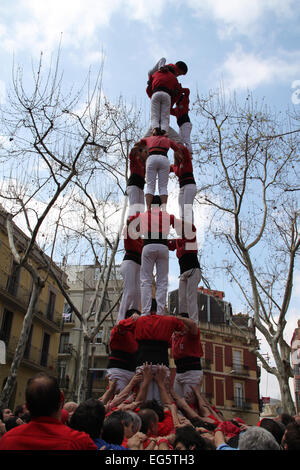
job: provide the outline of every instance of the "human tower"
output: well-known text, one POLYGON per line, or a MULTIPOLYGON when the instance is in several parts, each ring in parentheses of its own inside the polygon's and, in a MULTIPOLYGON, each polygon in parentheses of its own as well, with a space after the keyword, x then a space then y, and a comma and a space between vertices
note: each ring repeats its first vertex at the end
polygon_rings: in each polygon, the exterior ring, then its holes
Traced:
MULTIPOLYGON (((200 383, 203 375, 201 364, 202 349, 198 321, 197 288, 201 278, 201 273, 197 253, 197 238, 194 224, 193 203, 197 189, 193 173, 192 152, 190 137, 192 126, 189 116, 189 100, 190 90, 181 86, 177 77, 187 74, 188 68, 184 62, 179 61, 174 64, 166 64, 166 59, 162 58, 148 74, 147 93, 150 99, 151 125, 147 132, 132 148, 129 156, 130 164, 130 175, 126 191, 129 204, 128 219, 123 231, 125 255, 121 265, 121 272, 124 280, 122 301, 120 305, 117 322, 111 334, 108 370, 108 379, 116 381, 116 392, 123 390, 137 372, 142 372, 146 365, 151 364, 153 375, 160 366, 168 368, 169 364, 168 347, 172 340, 172 353, 176 366, 175 390, 181 395, 187 397, 191 387, 200 383), (165 315, 165 308, 167 296, 169 265, 169 250, 176 250, 180 271, 178 295, 179 305, 178 315, 165 315), (168 182, 170 172, 174 172, 179 181, 179 219, 166 211, 168 198, 168 182), (170 125, 170 114, 177 118, 178 133, 170 125), (177 238, 168 239, 172 227, 176 230, 177 238), (156 272, 155 296, 153 298, 153 279, 154 267, 156 272), (168 155, 169 150, 173 149, 173 162, 171 165, 168 155), (158 185, 158 194, 154 193, 158 185)), ((148 390, 147 398, 161 400, 154 379, 148 390)))

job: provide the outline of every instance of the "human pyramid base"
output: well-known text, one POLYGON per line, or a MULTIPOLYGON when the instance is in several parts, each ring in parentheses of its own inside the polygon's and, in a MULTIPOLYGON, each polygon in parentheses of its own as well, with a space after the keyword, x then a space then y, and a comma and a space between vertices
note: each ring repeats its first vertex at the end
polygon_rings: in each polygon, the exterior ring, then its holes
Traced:
POLYGON ((151 100, 151 127, 143 138, 134 145, 130 153, 130 176, 127 188, 129 211, 127 222, 123 232, 125 253, 121 268, 124 281, 122 298, 116 324, 111 332, 109 360, 106 378, 108 387, 100 398, 90 398, 80 403, 65 402, 56 377, 41 373, 29 380, 25 391, 26 403, 18 406, 13 417, 9 409, 0 410, 0 450, 208 450, 300 450, 300 425, 295 417, 283 414, 274 419, 263 418, 256 426, 249 426, 239 416, 227 421, 221 412, 209 403, 201 392, 203 377, 201 358, 203 354, 198 323, 197 288, 201 278, 201 272, 197 254, 197 238, 194 224, 193 203, 197 190, 193 172, 190 136, 192 125, 188 116, 190 91, 179 84, 178 76, 187 74, 187 65, 181 61, 168 65, 163 57, 148 74, 147 93, 151 100), (179 308, 178 316, 165 314, 168 283, 169 261, 169 250, 176 250, 180 271, 178 292, 179 308), (179 219, 167 212, 169 171, 175 172, 179 182, 179 219), (169 348, 176 367, 175 377, 171 375, 169 365, 169 348), (169 124, 171 114, 177 118, 178 134, 169 124), (174 163, 170 164, 168 157, 169 148, 174 151, 174 163), (175 229, 178 238, 169 239, 171 227, 175 229), (153 298, 153 282, 154 268, 156 272, 156 290, 153 298), (155 195, 156 182, 159 194, 155 195))

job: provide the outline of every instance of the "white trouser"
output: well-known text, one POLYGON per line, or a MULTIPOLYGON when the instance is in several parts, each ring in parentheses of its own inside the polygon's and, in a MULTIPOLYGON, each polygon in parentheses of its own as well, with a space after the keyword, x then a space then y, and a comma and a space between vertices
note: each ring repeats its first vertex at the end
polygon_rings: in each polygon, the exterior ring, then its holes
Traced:
MULTIPOLYGON (((149 384, 147 391, 147 395, 145 401, 153 400, 155 399, 158 403, 162 404, 159 389, 155 380, 153 379, 149 384)), ((165 368, 167 372, 166 376, 167 378, 170 376, 170 372, 168 367, 166 366, 159 366, 165 368)), ((145 366, 140 366, 136 368, 136 373, 138 373, 142 371, 144 367, 145 366)), ((157 365, 152 365, 152 370, 154 376, 155 374, 157 369, 157 365)))
POLYGON ((180 188, 178 199, 179 207, 179 217, 189 222, 193 223, 193 204, 195 196, 196 196, 197 190, 196 184, 187 184, 180 188))
POLYGON ((123 286, 123 293, 121 302, 118 314, 117 322, 125 318, 125 315, 128 309, 135 309, 140 310, 141 297, 140 286, 140 265, 134 261, 130 260, 123 260, 121 264, 120 270, 124 281, 123 286))
POLYGON ((140 276, 141 280, 141 293, 142 315, 148 315, 151 313, 152 295, 152 284, 154 265, 156 266, 156 290, 157 314, 160 315, 164 314, 164 310, 166 302, 168 283, 169 259, 169 252, 168 247, 162 244, 152 243, 153 244, 144 245, 142 253, 142 259, 140 276))
POLYGON ((163 91, 157 91, 152 95, 151 100, 151 125, 152 129, 159 128, 168 132, 169 128, 170 117, 171 99, 170 95, 163 91))
POLYGON ((191 388, 202 384, 203 378, 203 370, 192 370, 182 373, 176 373, 174 384, 174 391, 179 395, 184 398, 189 402, 192 402, 191 398, 195 394, 191 388))
POLYGON ((109 380, 112 381, 116 381, 115 395, 116 394, 117 394, 125 388, 135 374, 135 372, 117 368, 109 368, 111 369, 107 369, 107 375, 109 380))
POLYGON ((131 185, 127 187, 126 192, 128 196, 129 208, 128 215, 130 216, 134 215, 138 212, 144 212, 145 205, 144 202, 144 192, 142 189, 135 185, 131 185))
POLYGON ((151 155, 147 158, 146 165, 146 180, 147 186, 144 194, 150 194, 154 195, 156 186, 156 177, 158 181, 158 189, 159 195, 168 195, 168 184, 170 168, 170 163, 168 157, 161 155, 151 155))
POLYGON ((192 153, 192 148, 190 140, 190 136, 192 128, 192 123, 190 122, 184 122, 179 128, 179 134, 181 138, 181 139, 185 144, 189 151, 192 153))
MULTIPOLYGON (((168 137, 175 142, 183 143, 182 139, 178 133, 170 126, 169 125, 168 137)), ((152 135, 152 128, 150 127, 147 131, 145 135, 143 136, 144 138, 148 137, 152 135)))
POLYGON ((189 318, 193 320, 198 325, 198 292, 197 288, 199 283, 201 279, 201 270, 198 268, 194 268, 187 271, 180 275, 178 295, 179 307, 179 314, 184 313, 188 313, 189 318))

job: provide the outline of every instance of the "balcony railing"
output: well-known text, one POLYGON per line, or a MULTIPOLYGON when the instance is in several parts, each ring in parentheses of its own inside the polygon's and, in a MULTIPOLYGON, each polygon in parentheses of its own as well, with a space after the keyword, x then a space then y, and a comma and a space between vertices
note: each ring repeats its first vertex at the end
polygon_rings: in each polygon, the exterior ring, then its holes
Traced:
POLYGON ((71 354, 73 349, 74 349, 74 348, 73 344, 69 343, 65 343, 67 344, 62 344, 59 348, 59 354, 71 354))
MULTIPOLYGON (((17 287, 13 291, 11 285, 9 281, 11 277, 2 269, 0 269, 0 293, 14 306, 11 308, 16 308, 16 307, 25 313, 27 309, 29 303, 30 295, 30 291, 27 287, 22 284, 22 277, 19 281, 17 287)), ((62 314, 56 309, 54 309, 53 315, 52 319, 47 318, 46 314, 48 305, 48 303, 41 298, 39 298, 36 305, 36 313, 37 317, 41 320, 46 320, 48 325, 50 327, 55 325, 55 329, 58 330, 61 324, 62 318, 62 314)))
MULTIPOLYGON (((42 354, 42 350, 31 345, 30 348, 26 348, 27 352, 23 358, 23 362, 25 362, 29 365, 39 368, 45 367, 48 369, 54 370, 56 366, 56 362, 57 358, 49 354, 42 354)), ((7 356, 11 358, 14 356, 18 342, 19 338, 11 336, 8 343, 6 347, 7 356)))
POLYGON ((233 400, 233 407, 236 408, 241 409, 239 410, 247 411, 251 410, 251 403, 240 397, 234 397, 233 400))
POLYGON ((249 376, 249 368, 240 364, 231 363, 231 369, 230 373, 231 375, 240 376, 249 376))
POLYGON ((92 355, 92 351, 95 356, 104 356, 108 355, 108 352, 106 344, 102 343, 94 343, 96 344, 91 343, 89 349, 89 355, 92 355))

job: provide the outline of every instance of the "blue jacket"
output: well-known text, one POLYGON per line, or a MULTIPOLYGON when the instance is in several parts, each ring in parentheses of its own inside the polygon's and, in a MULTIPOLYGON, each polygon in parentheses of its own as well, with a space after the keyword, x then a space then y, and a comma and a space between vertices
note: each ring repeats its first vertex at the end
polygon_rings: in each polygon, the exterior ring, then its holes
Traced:
POLYGON ((123 446, 115 444, 110 444, 100 438, 98 438, 93 440, 96 445, 98 450, 100 450, 104 445, 105 447, 106 448, 102 450, 130 450, 123 446))

